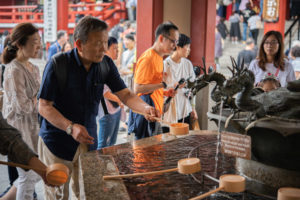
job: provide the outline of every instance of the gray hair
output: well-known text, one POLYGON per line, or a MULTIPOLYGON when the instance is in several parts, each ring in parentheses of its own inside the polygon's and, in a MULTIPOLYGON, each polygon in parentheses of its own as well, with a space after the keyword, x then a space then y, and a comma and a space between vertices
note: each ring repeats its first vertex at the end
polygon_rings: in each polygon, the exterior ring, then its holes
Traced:
POLYGON ((294 40, 291 45, 291 49, 292 48, 295 46, 300 46, 300 41, 298 40, 294 40))
POLYGON ((90 16, 86 16, 82 18, 81 18, 77 25, 76 26, 74 32, 74 41, 76 41, 79 39, 84 43, 86 43, 87 42, 89 33, 93 32, 97 32, 107 30, 108 26, 105 22, 97 18, 90 16))
POLYGON ((65 30, 59 30, 57 33, 57 40, 58 40, 62 37, 67 33, 65 30))
POLYGON ((297 58, 298 57, 300 57, 300 46, 296 45, 297 46, 292 47, 291 51, 291 55, 297 58))
POLYGON ((252 38, 248 38, 246 41, 246 45, 249 45, 254 44, 254 40, 252 38))

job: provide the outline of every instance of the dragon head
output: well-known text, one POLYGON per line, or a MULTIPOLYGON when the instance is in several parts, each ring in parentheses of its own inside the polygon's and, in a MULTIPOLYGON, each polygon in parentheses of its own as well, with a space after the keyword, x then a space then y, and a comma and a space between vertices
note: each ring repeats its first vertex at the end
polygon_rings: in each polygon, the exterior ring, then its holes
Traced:
POLYGON ((238 67, 234 59, 231 56, 232 66, 232 70, 229 66, 228 68, 232 73, 232 77, 225 81, 223 85, 222 91, 224 95, 228 96, 232 96, 237 93, 242 91, 245 87, 253 87, 253 86, 255 79, 254 75, 251 71, 244 67, 244 59, 240 67, 238 67))

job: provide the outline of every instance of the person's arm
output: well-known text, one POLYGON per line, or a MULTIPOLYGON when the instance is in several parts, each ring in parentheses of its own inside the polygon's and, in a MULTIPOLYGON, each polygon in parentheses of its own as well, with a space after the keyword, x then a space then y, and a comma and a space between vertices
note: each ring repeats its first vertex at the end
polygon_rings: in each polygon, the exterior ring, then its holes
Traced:
POLYGON ((244 18, 243 15, 240 15, 240 22, 244 23, 242 22, 244 22, 244 18))
POLYGON ((18 130, 9 125, 8 124, 3 118, 1 114, 0 115, 0 153, 4 155, 7 155, 9 159, 13 162, 25 165, 29 165, 31 167, 40 169, 43 171, 37 170, 33 170, 35 171, 43 178, 44 182, 48 185, 46 178, 46 165, 45 165, 38 159, 36 154, 29 148, 27 144, 23 141, 21 136, 18 130))
POLYGON ((252 8, 253 6, 253 2, 254 1, 250 0, 249 1, 251 5, 252 8))
POLYGON ((124 89, 119 91, 115 93, 121 101, 131 109, 134 111, 138 111, 138 112, 147 114, 148 115, 144 117, 148 120, 152 120, 152 117, 160 117, 160 113, 159 110, 158 110, 144 102, 144 101, 132 92, 127 88, 124 89))
POLYGON ((134 83, 134 91, 136 94, 139 93, 149 93, 153 92, 158 89, 163 88, 164 88, 164 84, 163 83, 153 84, 140 84, 134 83))
POLYGON ((46 178, 46 174, 47 166, 38 159, 38 157, 34 157, 36 156, 33 157, 29 160, 28 165, 33 168, 36 168, 32 170, 34 170, 38 175, 39 174, 45 183, 46 185, 51 186, 48 182, 46 178), (40 169, 41 170, 35 170, 36 169, 40 169))
POLYGON ((8 155, 8 158, 14 162, 22 164, 28 164, 29 160, 36 155, 27 145, 22 139, 20 134, 18 130, 9 125, 4 118, 3 119, 1 112, 0 114, 0 153, 4 155, 8 155))
MULTIPOLYGON (((53 108, 53 102, 40 98, 39 101, 39 112, 41 116, 42 116, 53 125, 58 128, 64 131, 66 131, 67 128, 72 122, 64 117, 54 106, 53 108)), ((72 137, 77 141, 80 143, 87 144, 93 144, 94 142, 93 143, 94 138, 90 136, 89 135, 85 127, 79 124, 74 124, 73 126, 72 133, 72 137)))
POLYGON ((108 64, 111 65, 110 75, 109 76, 110 78, 108 79, 106 84, 111 90, 122 102, 123 103, 133 110, 136 111, 146 114, 145 118, 148 120, 153 120, 152 117, 160 117, 160 112, 154 108, 155 107, 150 106, 146 103, 140 98, 128 89, 121 78, 114 64, 110 58, 106 57, 108 64))

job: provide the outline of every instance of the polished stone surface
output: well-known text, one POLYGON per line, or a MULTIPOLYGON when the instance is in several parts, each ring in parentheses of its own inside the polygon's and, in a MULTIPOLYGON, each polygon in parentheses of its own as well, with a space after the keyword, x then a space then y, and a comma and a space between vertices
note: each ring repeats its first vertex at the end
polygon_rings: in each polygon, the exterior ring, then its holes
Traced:
MULTIPOLYGON (((215 188, 219 184, 206 177, 205 174, 218 178, 221 174, 235 173, 234 166, 235 158, 230 158, 219 154, 217 165, 215 160, 216 150, 216 132, 210 131, 193 131, 188 135, 179 137, 168 134, 159 135, 144 139, 110 147, 97 151, 89 152, 80 157, 81 179, 80 183, 82 199, 92 200, 97 199, 113 200, 124 199, 142 199, 140 200, 157 199, 161 200, 168 199, 188 199, 196 196, 215 188), (191 175, 185 175, 174 172, 167 173, 160 175, 154 175, 141 177, 129 178, 121 180, 109 180, 103 181, 103 175, 125 174, 160 170, 173 168, 177 166, 177 161, 189 157, 198 157, 201 161, 202 171, 191 175)), ((251 194, 247 192, 235 194, 229 194, 224 192, 220 192, 207 199, 258 199, 263 200, 268 198, 251 194)))

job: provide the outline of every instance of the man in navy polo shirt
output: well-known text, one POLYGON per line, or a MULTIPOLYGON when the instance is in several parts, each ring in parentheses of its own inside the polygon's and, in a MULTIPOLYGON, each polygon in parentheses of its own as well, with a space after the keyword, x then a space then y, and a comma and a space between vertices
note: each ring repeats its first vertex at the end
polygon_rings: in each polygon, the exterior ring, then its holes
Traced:
MULTIPOLYGON (((149 120, 156 116, 160 116, 159 111, 147 104, 129 90, 121 79, 116 67, 111 59, 104 55, 107 49, 108 33, 106 23, 96 18, 90 16, 86 16, 80 20, 75 29, 74 34, 74 40, 76 44, 76 48, 66 54, 68 58, 68 71, 66 87, 63 91, 59 90, 58 82, 53 69, 53 59, 47 63, 43 76, 42 83, 39 94, 39 112, 43 118, 40 131, 39 146, 39 158, 47 165, 59 162, 68 166, 71 172, 72 188, 72 199, 79 199, 78 166, 78 161, 79 155, 87 151, 89 144, 94 150, 97 146, 97 132, 96 117, 100 100, 103 94, 103 80, 101 83, 101 76, 99 76, 99 65, 101 61, 107 62, 110 67, 109 73, 104 83, 109 86, 112 92, 116 94, 123 103, 132 109, 147 114, 149 120)), ((62 189, 55 189, 45 186, 45 199, 54 199, 53 195, 58 195, 58 193, 62 193, 62 189)), ((63 199, 68 199, 69 194, 68 190, 69 182, 64 185, 63 192, 64 195, 63 199)))

